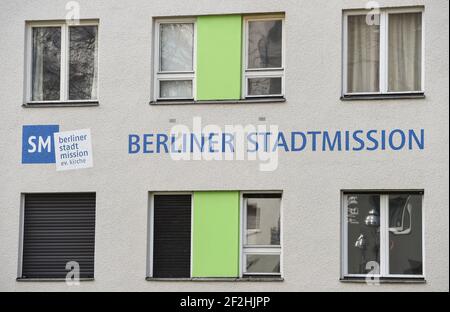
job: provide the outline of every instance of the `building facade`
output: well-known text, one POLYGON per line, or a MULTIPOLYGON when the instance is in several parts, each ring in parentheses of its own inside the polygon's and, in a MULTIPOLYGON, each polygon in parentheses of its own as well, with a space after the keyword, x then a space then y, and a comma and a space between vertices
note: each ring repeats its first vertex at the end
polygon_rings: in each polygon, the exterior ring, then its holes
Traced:
POLYGON ((0 232, 0 291, 368 291, 449 291, 449 177, 448 0, 326 1, 214 1, 210 0, 160 1, 26 1, 0 2, 1 45, 0 52, 1 145, 0 232))

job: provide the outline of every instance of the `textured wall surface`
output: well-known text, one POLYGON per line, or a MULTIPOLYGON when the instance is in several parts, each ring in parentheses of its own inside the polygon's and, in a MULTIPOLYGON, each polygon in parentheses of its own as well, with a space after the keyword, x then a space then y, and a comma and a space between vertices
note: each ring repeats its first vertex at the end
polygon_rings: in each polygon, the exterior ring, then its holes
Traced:
POLYGON ((342 9, 364 8, 365 1, 356 0, 334 1, 261 0, 257 1, 227 0, 167 0, 163 1, 81 0, 81 18, 99 18, 99 106, 78 108, 23 108, 25 21, 65 19, 65 2, 54 0, 30 1, 0 1, 0 139, 0 291, 80 290, 191 291, 313 291, 388 291, 449 290, 449 90, 449 51, 448 0, 379 0, 381 7, 425 5, 425 61, 426 99, 341 102, 341 53, 342 9), (181 191, 185 190, 283 190, 283 249, 284 282, 235 283, 223 282, 167 282, 145 281, 147 261, 147 219, 149 191, 181 191), (151 93, 152 17, 232 13, 243 14, 257 12, 286 12, 286 102, 242 105, 150 106, 151 93), (178 123, 191 125, 193 116, 201 116, 204 124, 259 124, 258 117, 265 117, 265 123, 278 125, 283 130, 425 128, 426 144, 424 151, 326 152, 280 153, 278 170, 272 172, 261 172, 256 161, 173 161, 167 154, 128 155, 128 133, 167 132, 172 126, 169 120, 175 118, 178 123), (342 189, 424 189, 426 284, 384 284, 378 287, 340 282, 340 201, 342 189), (97 193, 95 280, 70 288, 63 283, 17 282, 21 192, 92 192, 97 193), (21 127, 28 124, 59 124, 61 131, 90 128, 93 136, 94 168, 57 173, 54 165, 21 165, 21 127))

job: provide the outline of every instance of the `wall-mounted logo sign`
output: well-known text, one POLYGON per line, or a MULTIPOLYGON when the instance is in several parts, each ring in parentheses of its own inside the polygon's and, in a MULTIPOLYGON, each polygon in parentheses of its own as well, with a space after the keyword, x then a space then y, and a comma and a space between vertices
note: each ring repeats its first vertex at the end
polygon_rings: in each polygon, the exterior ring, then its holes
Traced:
POLYGON ((59 131, 59 125, 27 125, 23 126, 22 141, 22 164, 44 164, 55 163, 55 152, 53 135, 59 131))
POLYGON ((46 164, 55 163, 58 171, 88 168, 93 166, 92 147, 90 129, 77 130, 71 131, 59 132, 59 125, 23 125, 22 146, 22 164, 46 164))
POLYGON ((55 133, 54 136, 55 143, 56 167, 58 171, 88 168, 92 167, 93 163, 91 137, 90 129, 82 129, 84 130, 79 130, 55 133))

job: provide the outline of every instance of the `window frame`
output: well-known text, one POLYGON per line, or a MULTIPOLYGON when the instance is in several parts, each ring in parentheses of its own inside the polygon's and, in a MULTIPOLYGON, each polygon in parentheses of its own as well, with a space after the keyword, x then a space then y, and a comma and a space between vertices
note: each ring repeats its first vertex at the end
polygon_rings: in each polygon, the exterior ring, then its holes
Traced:
POLYGON ((283 251, 283 193, 280 191, 244 191, 240 193, 240 230, 240 271, 239 269, 240 278, 244 278, 249 276, 270 277, 277 277, 284 278, 283 251), (256 245, 250 246, 246 245, 246 235, 247 213, 247 200, 244 195, 258 195, 260 194, 273 194, 280 195, 280 245, 256 245), (266 273, 268 272, 255 273, 251 272, 247 274, 246 269, 247 255, 278 255, 280 258, 280 273, 266 273))
POLYGON ((358 15, 366 15, 370 13, 370 10, 343 10, 342 56, 342 96, 367 96, 400 95, 420 95, 425 93, 425 11, 423 7, 408 7, 406 8, 380 8, 380 15, 379 60, 379 92, 348 92, 348 51, 347 47, 348 43, 348 17, 358 15), (389 64, 389 14, 400 14, 402 13, 422 13, 422 25, 421 60, 421 90, 409 91, 389 91, 389 72, 388 68, 389 64))
POLYGON ((99 54, 100 49, 99 30, 99 20, 90 19, 88 20, 80 20, 77 24, 72 24, 65 21, 39 21, 27 22, 26 27, 26 76, 24 97, 25 99, 24 104, 37 104, 79 103, 98 103, 100 96, 99 90, 100 72, 99 54), (33 61, 32 57, 33 43, 33 29, 42 27, 56 27, 61 29, 61 38, 60 83, 60 98, 57 100, 48 100, 36 101, 32 100, 32 73, 33 61), (79 26, 97 26, 97 82, 97 99, 81 100, 73 100, 69 99, 69 72, 70 50, 70 27, 75 27, 79 26))
POLYGON ((378 278, 403 279, 426 279, 425 233, 425 219, 424 196, 424 191, 422 190, 375 191, 371 190, 346 190, 341 192, 341 279, 361 278, 374 277, 378 278), (397 194, 408 194, 421 195, 422 231, 422 274, 418 275, 410 274, 390 274, 389 269, 389 196, 397 194), (348 274, 348 242, 347 201, 347 195, 351 195, 353 194, 371 194, 380 196, 380 262, 379 264, 380 274, 348 274))
POLYGON ((246 99, 275 98, 285 97, 285 73, 286 45, 285 22, 285 15, 273 14, 271 15, 255 15, 243 16, 243 24, 242 63, 242 97, 246 99), (281 56, 282 60, 281 67, 275 68, 256 68, 252 69, 248 68, 248 49, 249 27, 249 22, 258 21, 274 21, 276 20, 281 20, 282 24, 282 39, 281 46, 282 50, 281 56), (252 78, 281 78, 281 94, 257 95, 248 95, 248 80, 252 78))
POLYGON ((179 100, 194 101, 196 100, 196 84, 197 62, 197 17, 188 17, 186 18, 159 18, 154 20, 154 30, 153 69, 153 97, 154 101, 175 101, 179 100), (161 55, 160 48, 160 26, 163 24, 193 24, 193 71, 174 71, 160 72, 160 66, 161 61, 160 56, 161 55), (192 80, 192 97, 188 98, 182 97, 177 97, 163 98, 160 94, 160 81, 174 81, 177 80, 192 80))

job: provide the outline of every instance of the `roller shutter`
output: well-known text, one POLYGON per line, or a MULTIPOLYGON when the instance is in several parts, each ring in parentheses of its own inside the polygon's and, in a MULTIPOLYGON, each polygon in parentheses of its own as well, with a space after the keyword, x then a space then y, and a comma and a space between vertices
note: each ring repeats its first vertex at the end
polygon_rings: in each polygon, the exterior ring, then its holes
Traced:
POLYGON ((191 242, 191 195, 154 195, 154 204, 153 219, 154 223, 153 236, 153 277, 158 278, 190 278, 191 242))
POLYGON ((80 278, 94 278, 95 219, 95 207, 96 197, 95 193, 56 193, 54 194, 29 194, 25 195, 23 238, 22 278, 65 278, 69 270, 66 270, 66 264, 71 261, 79 262, 80 269, 80 278))

